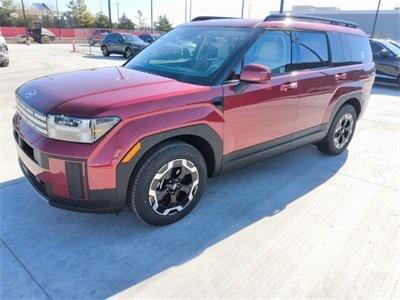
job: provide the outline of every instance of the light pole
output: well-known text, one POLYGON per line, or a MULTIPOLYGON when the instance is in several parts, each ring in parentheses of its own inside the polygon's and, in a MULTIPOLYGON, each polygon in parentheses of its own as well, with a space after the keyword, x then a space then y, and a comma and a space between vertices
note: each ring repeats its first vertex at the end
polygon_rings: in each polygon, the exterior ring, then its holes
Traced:
POLYGON ((26 45, 30 45, 30 42, 28 34, 27 20, 26 19, 25 8, 23 0, 21 0, 22 8, 23 15, 24 19, 25 30, 26 34, 26 45))
POLYGON ((117 11, 117 23, 118 25, 120 21, 119 8, 119 2, 116 3, 117 11))
POLYGON ((109 26, 111 32, 112 30, 112 25, 111 10, 111 5, 110 0, 108 0, 108 4, 109 20, 109 26))
POLYGON ((242 0, 241 16, 242 20, 244 16, 244 4, 245 0, 242 0))
POLYGON ((252 4, 250 3, 248 7, 248 19, 250 19, 251 11, 252 4))
POLYGON ((189 3, 190 6, 189 11, 189 23, 192 19, 192 0, 190 0, 189 3))
POLYGON ((284 0, 281 0, 280 5, 280 13, 283 13, 284 9, 284 0))
POLYGON ((151 33, 154 33, 154 28, 153 13, 153 0, 150 0, 151 8, 151 28, 150 26, 151 30, 151 33))
POLYGON ((185 24, 187 21, 187 0, 185 0, 185 24))
POLYGON ((377 21, 380 8, 381 0, 379 0, 378 3, 378 4, 375 16, 372 30, 371 35, 373 37, 374 37, 376 25, 377 21))

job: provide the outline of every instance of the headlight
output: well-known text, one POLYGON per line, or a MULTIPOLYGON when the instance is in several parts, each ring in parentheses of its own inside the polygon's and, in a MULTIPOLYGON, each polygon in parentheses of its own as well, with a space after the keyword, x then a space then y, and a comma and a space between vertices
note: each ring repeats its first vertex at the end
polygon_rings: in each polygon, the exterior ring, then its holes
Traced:
POLYGON ((88 118, 79 118, 60 115, 48 115, 47 121, 48 135, 50 138, 68 141, 86 143, 93 143, 103 136, 117 124, 121 120, 117 117, 88 118))

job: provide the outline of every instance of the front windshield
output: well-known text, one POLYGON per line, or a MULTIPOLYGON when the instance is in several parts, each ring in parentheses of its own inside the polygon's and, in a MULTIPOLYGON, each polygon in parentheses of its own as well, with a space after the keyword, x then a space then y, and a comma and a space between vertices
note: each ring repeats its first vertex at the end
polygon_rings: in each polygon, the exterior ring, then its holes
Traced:
POLYGON ((123 34, 123 36, 125 39, 126 40, 130 42, 144 43, 143 42, 139 37, 138 37, 134 35, 130 34, 123 34))
POLYGON ((125 67, 137 70, 196 84, 201 84, 217 72, 222 65, 238 47, 250 31, 248 28, 205 27, 186 27, 179 27, 158 39, 152 44, 143 50, 125 65, 125 67))
POLYGON ((384 41, 383 44, 391 51, 397 56, 400 56, 400 48, 397 47, 391 43, 387 41, 384 41))

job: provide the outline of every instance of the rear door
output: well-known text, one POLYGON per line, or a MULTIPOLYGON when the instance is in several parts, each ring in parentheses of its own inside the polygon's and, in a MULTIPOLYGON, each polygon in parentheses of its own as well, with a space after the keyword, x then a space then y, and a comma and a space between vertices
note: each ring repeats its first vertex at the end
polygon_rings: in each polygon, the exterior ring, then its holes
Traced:
MULTIPOLYGON (((331 99, 334 92, 333 75, 329 70, 330 64, 327 35, 325 32, 309 31, 295 31, 292 33, 293 51, 293 71, 298 72, 298 91, 299 103, 295 127, 295 132, 307 134, 319 131, 324 117, 325 111, 331 99)), ((346 74, 339 74, 337 76, 342 76, 340 80, 346 80, 346 74)))

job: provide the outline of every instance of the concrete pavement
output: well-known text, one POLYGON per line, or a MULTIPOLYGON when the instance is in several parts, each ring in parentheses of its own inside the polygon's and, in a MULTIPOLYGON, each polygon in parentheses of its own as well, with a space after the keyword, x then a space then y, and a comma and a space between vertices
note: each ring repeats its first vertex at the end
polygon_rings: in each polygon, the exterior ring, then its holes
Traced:
POLYGON ((92 58, 69 53, 69 45, 32 45, 28 53, 24 45, 10 45, 11 65, 8 69, 0 69, 1 97, 1 127, 0 246, 0 299, 22 298, 89 299, 111 297, 118 298, 223 298, 275 297, 280 298, 326 298, 399 299, 400 293, 400 91, 390 88, 376 87, 365 115, 357 125, 356 133, 348 151, 339 156, 332 157, 324 156, 313 146, 308 146, 209 181, 205 194, 193 212, 185 220, 160 229, 141 224, 127 209, 118 215, 97 215, 73 213, 50 207, 23 179, 17 165, 10 124, 14 109, 13 92, 18 85, 33 77, 69 70, 122 64, 122 59, 92 58))

